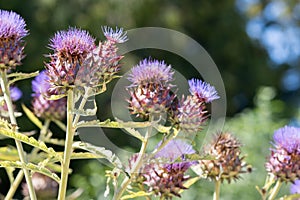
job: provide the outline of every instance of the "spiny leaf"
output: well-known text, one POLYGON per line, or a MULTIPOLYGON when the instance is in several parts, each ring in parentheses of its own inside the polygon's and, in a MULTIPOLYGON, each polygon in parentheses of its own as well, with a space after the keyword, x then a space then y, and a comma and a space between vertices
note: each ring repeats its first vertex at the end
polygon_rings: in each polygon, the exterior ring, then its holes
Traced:
POLYGON ((128 195, 124 195, 121 199, 122 200, 131 199, 139 197, 149 196, 153 194, 153 192, 148 192, 140 191, 138 192, 129 192, 132 193, 128 195))
POLYGON ((33 112, 31 112, 31 110, 27 108, 24 104, 22 104, 22 108, 25 113, 30 120, 39 128, 42 129, 43 127, 43 125, 41 121, 37 118, 33 112))
POLYGON ((38 75, 39 73, 39 71, 35 71, 37 72, 29 73, 12 73, 7 76, 8 78, 12 78, 12 80, 10 80, 8 84, 10 85, 11 84, 17 81, 26 79, 34 77, 38 75))
POLYGON ((77 124, 77 128, 88 127, 94 127, 111 128, 144 128, 148 127, 152 125, 152 123, 148 122, 122 122, 122 121, 117 119, 117 121, 112 121, 108 119, 102 122, 98 121, 100 120, 96 120, 85 122, 87 121, 82 121, 77 124))
POLYGON ((43 167, 30 163, 26 164, 19 161, 0 161, 0 167, 9 167, 25 169, 30 170, 34 172, 37 172, 45 175, 51 178, 59 183, 60 182, 60 178, 54 173, 53 173, 49 170, 47 168, 43 167))
POLYGON ((74 148, 77 148, 85 150, 95 154, 100 158, 104 158, 106 159, 112 164, 116 167, 120 169, 122 169, 122 164, 119 158, 113 153, 109 150, 108 150, 103 147, 94 146, 94 145, 88 143, 78 142, 74 142, 73 145, 74 148))
POLYGON ((43 151, 54 157, 56 157, 58 156, 56 152, 55 152, 53 148, 48 148, 44 142, 38 141, 35 138, 26 136, 26 135, 16 132, 15 132, 10 129, 3 127, 2 128, 0 124, 0 134, 1 134, 8 137, 18 140, 22 142, 30 145, 34 147, 38 148, 43 151))

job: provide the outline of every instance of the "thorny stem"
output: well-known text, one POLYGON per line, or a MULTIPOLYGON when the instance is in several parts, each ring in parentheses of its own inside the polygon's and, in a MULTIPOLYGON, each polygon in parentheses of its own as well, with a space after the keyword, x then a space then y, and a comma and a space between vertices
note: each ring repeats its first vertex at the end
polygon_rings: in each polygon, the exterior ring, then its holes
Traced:
POLYGON ((213 196, 213 200, 219 200, 220 192, 221 181, 218 177, 218 179, 215 179, 215 190, 213 196))
MULTIPOLYGON (((6 69, 1 71, 1 88, 4 95, 4 97, 8 111, 11 124, 17 126, 17 122, 14 113, 14 111, 12 102, 8 85, 8 82, 6 69)), ((36 196, 32 182, 31 176, 28 170, 26 169, 22 169, 24 173, 25 177, 28 187, 30 198, 32 200, 36 200, 36 196)), ((24 150, 21 142, 17 140, 15 140, 16 145, 20 160, 22 163, 27 164, 26 154, 24 150)))
POLYGON ((67 99, 67 129, 66 134, 65 147, 63 161, 61 164, 62 166, 61 178, 61 182, 59 188, 59 192, 58 199, 60 200, 64 200, 66 195, 67 184, 68 180, 68 174, 70 162, 70 160, 72 152, 72 146, 74 137, 74 133, 75 131, 73 126, 73 122, 74 114, 73 116, 74 106, 74 93, 72 88, 68 90, 67 99))
MULTIPOLYGON (((121 198, 127 187, 130 183, 131 181, 131 177, 133 177, 133 174, 137 173, 141 166, 142 166, 143 162, 143 157, 146 151, 146 149, 148 142, 149 136, 150 136, 152 132, 153 126, 149 126, 144 138, 144 139, 142 142, 141 148, 137 159, 130 173, 130 178, 129 178, 126 176, 123 181, 120 188, 117 192, 113 199, 116 200, 122 199, 121 198)), ((152 122, 153 119, 150 115, 150 120, 148 121, 152 122)))
MULTIPOLYGON (((15 193, 23 178, 24 174, 23 170, 20 170, 17 175, 4 200, 8 200, 12 199, 15 193)), ((41 141, 43 137, 44 137, 47 132, 50 122, 50 121, 48 118, 45 122, 43 127, 41 131, 40 132, 39 141, 41 141)), ((33 155, 35 155, 38 151, 40 149, 34 148, 31 153, 33 155)))
POLYGON ((275 185, 274 188, 273 188, 271 193, 268 199, 269 200, 274 200, 278 193, 281 187, 282 183, 282 181, 278 180, 275 185))

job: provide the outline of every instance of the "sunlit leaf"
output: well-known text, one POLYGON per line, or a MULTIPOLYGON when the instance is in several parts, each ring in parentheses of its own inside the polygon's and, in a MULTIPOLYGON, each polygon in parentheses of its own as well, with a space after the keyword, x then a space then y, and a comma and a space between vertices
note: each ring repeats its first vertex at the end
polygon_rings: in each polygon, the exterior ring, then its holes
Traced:
POLYGON ((8 84, 10 85, 11 84, 15 83, 17 81, 26 79, 34 77, 38 75, 39 73, 39 71, 35 71, 37 72, 29 73, 23 73, 17 72, 19 73, 14 73, 8 74, 7 78, 8 77, 10 79, 8 84))
POLYGON ((54 157, 58 156, 57 155, 53 148, 48 148, 45 143, 41 141, 37 141, 35 138, 31 137, 29 137, 21 133, 15 132, 8 128, 1 126, 1 121, 0 124, 0 134, 14 139, 18 140, 22 142, 30 145, 34 147, 38 148, 43 151, 54 157))
POLYGON ((19 160, 18 152, 16 148, 11 146, 7 146, 9 147, 1 147, 0 150, 0 156, 1 160, 15 161, 19 160))
POLYGON ((43 123, 37 118, 33 112, 31 112, 31 110, 27 108, 24 104, 22 104, 22 108, 25 113, 30 120, 39 128, 42 129, 43 125, 43 123))
POLYGON ((138 192, 129 192, 132 193, 128 195, 124 195, 121 199, 122 200, 131 199, 139 197, 149 196, 153 194, 153 192, 148 192, 140 191, 138 192))
POLYGON ((78 142, 74 142, 73 145, 74 148, 77 148, 85 150, 95 154, 100 158, 104 158, 106 159, 112 164, 116 167, 120 169, 122 168, 122 163, 118 157, 113 153, 111 152, 113 151, 108 150, 103 147, 94 146, 94 145, 88 143, 78 142))
POLYGON ((54 180, 59 183, 60 182, 60 178, 54 173, 53 173, 48 169, 44 167, 39 166, 31 163, 26 164, 19 161, 0 161, 0 167, 9 167, 25 169, 30 170, 34 172, 37 172, 45 175, 53 179, 54 180))
POLYGON ((67 94, 62 94, 58 95, 52 95, 49 97, 46 98, 49 100, 57 100, 67 96, 67 94))

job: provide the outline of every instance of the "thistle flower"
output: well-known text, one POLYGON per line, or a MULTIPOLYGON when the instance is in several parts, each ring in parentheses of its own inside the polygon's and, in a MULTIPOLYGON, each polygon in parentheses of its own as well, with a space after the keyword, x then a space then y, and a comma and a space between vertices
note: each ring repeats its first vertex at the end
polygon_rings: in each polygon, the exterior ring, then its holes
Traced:
POLYGON ((188 133, 193 133, 201 131, 204 123, 208 118, 208 113, 205 109, 205 108, 204 104, 199 103, 195 98, 191 96, 187 96, 186 99, 183 97, 179 105, 177 114, 175 117, 175 120, 181 130, 188 133))
POLYGON ((47 71, 42 71, 32 82, 32 88, 34 92, 32 96, 33 96, 32 107, 33 105, 33 110, 36 115, 37 116, 44 119, 53 119, 60 120, 64 118, 65 117, 66 109, 66 99, 64 98, 56 100, 51 100, 47 99, 47 96, 49 96, 49 89, 50 87, 49 78, 46 72, 47 71))
POLYGON ((295 180, 293 184, 291 185, 290 190, 291 194, 300 194, 300 180, 295 180))
POLYGON ((188 81, 190 89, 189 90, 192 95, 196 97, 199 101, 200 102, 210 103, 211 102, 214 100, 219 99, 219 97, 216 90, 215 91, 215 87, 210 85, 210 84, 197 79, 192 79, 188 81))
POLYGON ((12 11, 0 10, 0 69, 14 69, 16 66, 21 65, 21 61, 24 57, 23 51, 24 49, 23 38, 28 35, 28 30, 25 29, 26 25, 24 19, 19 15, 12 11))
POLYGON ((82 30, 75 28, 70 28, 66 31, 60 31, 56 33, 54 37, 50 41, 50 48, 55 52, 50 56, 51 62, 46 64, 47 73, 50 78, 51 90, 56 90, 60 93, 64 93, 68 87, 74 86, 75 78, 76 80, 77 73, 88 53, 92 51, 95 47, 94 40, 87 31, 82 30))
MULTIPOLYGON (((42 174, 38 173, 34 173, 32 176, 32 182, 38 199, 43 200, 55 199, 56 196, 58 191, 58 183, 53 180, 50 178, 42 174)), ((25 199, 29 199, 29 193, 27 183, 23 183, 25 184, 22 184, 22 194, 24 195, 25 199)))
POLYGON ((241 152, 240 148, 241 146, 240 142, 235 139, 230 133, 221 133, 216 135, 211 144, 207 145, 205 148, 205 153, 210 156, 214 158, 213 160, 201 160, 199 161, 202 172, 202 176, 210 178, 214 180, 221 180, 222 183, 226 179, 230 183, 232 179, 237 180, 240 176, 241 173, 251 172, 251 168, 244 160, 245 156, 241 156, 241 152))
POLYGON ((148 118, 150 113, 151 114, 164 112, 168 112, 170 110, 172 103, 176 96, 176 95, 170 91, 172 86, 169 82, 173 79, 173 72, 170 65, 168 67, 164 62, 160 62, 157 60, 145 59, 136 66, 132 68, 128 79, 132 84, 127 88, 130 94, 131 98, 129 101, 129 106, 131 113, 144 118, 148 118))
POLYGON ((300 179, 300 128, 293 127, 289 126, 284 127, 279 129, 275 131, 273 136, 274 142, 274 149, 271 149, 271 155, 266 165, 266 170, 270 173, 274 174, 276 177, 282 181, 288 182, 292 182, 296 180, 296 179, 300 179))
MULTIPOLYGON (((192 161, 185 160, 184 155, 191 154, 195 153, 191 145, 181 140, 172 140, 157 153, 154 158, 145 163, 140 172, 139 176, 136 177, 135 182, 144 185, 143 188, 145 188, 146 192, 154 192, 155 195, 159 196, 163 199, 170 199, 174 196, 180 197, 179 191, 183 189, 188 189, 184 186, 184 182, 189 179, 189 176, 185 174, 188 169, 195 163, 192 161), (177 161, 178 158, 181 158, 181 160, 177 161)), ((130 159, 129 166, 133 166, 133 165, 137 157, 137 153, 130 159)), ((158 146, 162 145, 160 142, 158 146)))
POLYGON ((124 57, 117 54, 118 48, 115 43, 122 43, 128 40, 127 39, 126 33, 123 32, 123 29, 116 28, 115 32, 113 29, 108 27, 102 28, 107 40, 99 43, 99 45, 88 54, 78 72, 75 82, 76 85, 92 87, 96 87, 102 84, 108 83, 113 79, 115 74, 120 71, 120 66, 119 61, 124 57))
MULTIPOLYGON (((20 89, 18 87, 14 86, 10 86, 10 92, 11 100, 14 102, 20 99, 22 95, 22 93, 20 89)), ((7 106, 3 98, 1 103, 0 101, 0 116, 3 117, 9 117, 8 110, 7 106)), ((3 96, 3 93, 0 87, 0 96, 4 97, 3 96)), ((14 104, 13 106, 15 107, 14 104)))

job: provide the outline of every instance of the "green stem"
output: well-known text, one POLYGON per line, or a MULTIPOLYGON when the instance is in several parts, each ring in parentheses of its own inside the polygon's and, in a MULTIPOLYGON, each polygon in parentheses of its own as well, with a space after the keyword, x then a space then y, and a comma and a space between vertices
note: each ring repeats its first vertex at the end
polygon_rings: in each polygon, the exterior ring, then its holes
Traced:
MULTIPOLYGON (((1 71, 1 88, 4 95, 5 102, 7 107, 11 124, 17 126, 17 122, 15 117, 14 112, 13 106, 10 94, 10 91, 8 86, 8 82, 6 70, 2 70, 4 71, 1 71)), ((36 200, 36 196, 32 182, 31 176, 28 170, 27 169, 23 169, 23 170, 28 187, 30 198, 32 200, 36 200)), ((19 157, 21 162, 25 164, 27 164, 26 154, 24 150, 21 142, 17 140, 15 140, 16 145, 19 157)))
MULTIPOLYGON (((7 194, 4 200, 8 200, 12 199, 23 178, 24 174, 23 170, 20 170, 17 175, 7 194)), ((47 132, 49 125, 51 121, 50 120, 46 120, 43 127, 40 132, 39 141, 42 141, 43 138, 47 132)), ((31 155, 36 155, 36 154, 39 150, 38 148, 34 148, 31 153, 31 155)))
POLYGON ((70 160, 72 152, 72 147, 74 136, 74 132, 75 132, 72 122, 73 124, 73 120, 74 114, 73 116, 74 106, 74 94, 73 89, 69 89, 68 91, 67 98, 67 129, 66 134, 65 147, 63 161, 61 164, 62 165, 61 180, 59 191, 58 199, 60 200, 64 200, 66 196, 67 185, 68 179, 68 174, 70 162, 70 160))
POLYGON ((282 185, 282 182, 279 180, 278 180, 275 185, 271 192, 270 196, 269 196, 268 200, 274 200, 278 193, 282 185))
POLYGON ((213 196, 213 200, 219 200, 220 192, 221 180, 220 179, 216 180, 215 178, 215 190, 213 196))
POLYGON ((20 170, 17 175, 7 194, 6 195, 4 200, 9 200, 13 199, 13 197, 16 191, 22 180, 24 175, 24 171, 22 170, 20 170))
MULTIPOLYGON (((151 135, 153 127, 151 126, 149 126, 147 131, 145 135, 143 142, 142 140, 142 145, 137 159, 131 171, 130 176, 131 177, 133 176, 133 174, 137 173, 141 166, 142 166, 143 162, 143 157, 146 151, 146 149, 148 142, 149 136, 151 135)), ((117 192, 113 199, 116 200, 122 199, 121 198, 127 187, 130 184, 131 180, 131 179, 126 176, 123 181, 120 188, 117 192)), ((150 122, 153 120, 151 116, 150 118, 150 122)))

